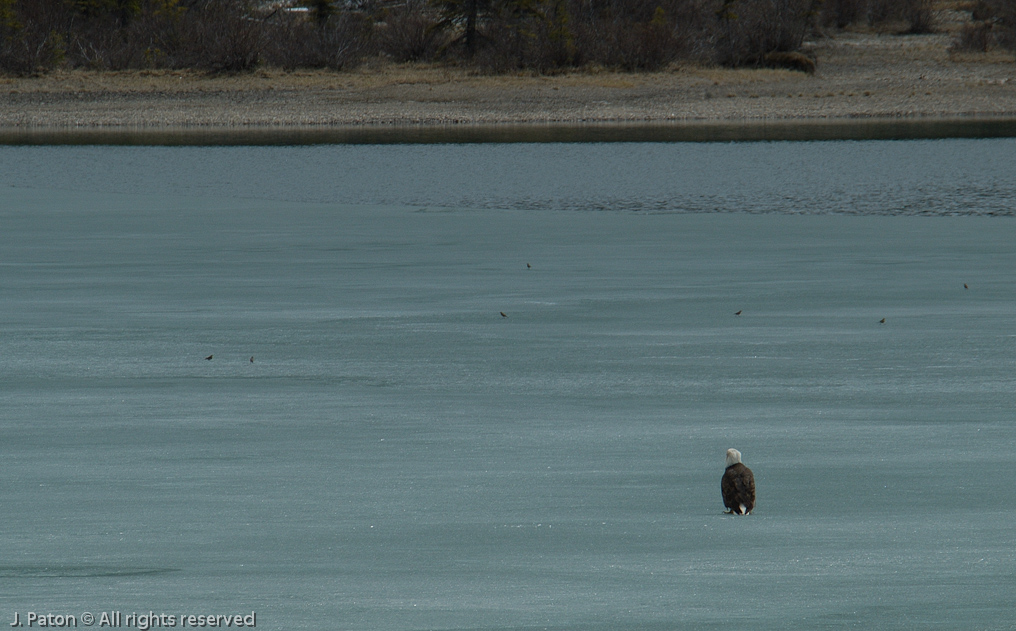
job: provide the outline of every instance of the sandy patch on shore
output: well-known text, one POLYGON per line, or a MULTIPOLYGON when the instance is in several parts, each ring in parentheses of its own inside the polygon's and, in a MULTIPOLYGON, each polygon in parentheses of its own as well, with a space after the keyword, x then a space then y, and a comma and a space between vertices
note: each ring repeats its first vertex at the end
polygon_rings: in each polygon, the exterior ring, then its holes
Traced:
POLYGON ((377 65, 350 72, 264 70, 238 76, 209 76, 187 71, 57 72, 39 78, 0 78, 0 129, 201 127, 220 128, 365 125, 707 121, 764 121, 952 117, 1016 117, 1016 64, 1011 53, 954 54, 948 49, 953 39, 949 33, 914 36, 844 33, 805 45, 818 58, 818 72, 812 75, 786 70, 740 70, 680 65, 658 73, 634 74, 588 71, 552 76, 487 76, 455 67, 424 65, 377 65))

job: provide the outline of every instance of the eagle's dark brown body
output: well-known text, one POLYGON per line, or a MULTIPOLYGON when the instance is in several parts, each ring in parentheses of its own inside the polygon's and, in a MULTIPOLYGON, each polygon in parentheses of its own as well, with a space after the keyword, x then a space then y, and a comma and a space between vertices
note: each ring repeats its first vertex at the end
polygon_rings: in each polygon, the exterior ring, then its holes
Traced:
POLYGON ((755 484, 752 471, 742 463, 737 462, 726 468, 721 481, 721 490, 724 504, 728 511, 735 514, 746 515, 755 507, 755 484))

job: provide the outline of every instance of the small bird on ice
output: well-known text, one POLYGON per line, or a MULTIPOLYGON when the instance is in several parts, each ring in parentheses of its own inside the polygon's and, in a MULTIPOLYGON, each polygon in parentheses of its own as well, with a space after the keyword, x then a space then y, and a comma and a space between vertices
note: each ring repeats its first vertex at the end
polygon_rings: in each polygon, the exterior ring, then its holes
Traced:
POLYGON ((210 356, 205 357, 205 360, 209 360, 209 361, 213 359, 213 355, 208 355, 210 356))
POLYGON ((724 504, 727 513, 746 515, 752 511, 755 505, 755 483, 752 471, 741 462, 741 454, 738 450, 730 448, 726 453, 726 468, 721 480, 721 491, 724 504))
POLYGON ((882 318, 879 322, 881 323, 879 324, 885 324, 886 320, 886 318, 882 318))
POLYGON ((738 316, 742 314, 742 310, 739 310, 733 315, 738 316))
POLYGON ((503 311, 499 313, 503 318, 507 318, 509 316, 504 312, 503 311))
POLYGON ((249 360, 250 363, 254 363, 254 358, 252 355, 249 360))

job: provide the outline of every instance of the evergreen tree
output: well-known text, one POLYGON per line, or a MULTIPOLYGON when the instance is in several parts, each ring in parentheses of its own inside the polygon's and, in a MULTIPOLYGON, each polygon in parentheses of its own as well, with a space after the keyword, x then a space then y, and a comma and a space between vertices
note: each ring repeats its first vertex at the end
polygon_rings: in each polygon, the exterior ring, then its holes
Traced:
POLYGON ((433 0, 435 5, 441 10, 442 19, 438 27, 445 28, 461 25, 463 31, 461 36, 455 40, 463 43, 468 56, 472 57, 476 51, 478 43, 478 28, 480 21, 486 17, 492 10, 492 0, 433 0))

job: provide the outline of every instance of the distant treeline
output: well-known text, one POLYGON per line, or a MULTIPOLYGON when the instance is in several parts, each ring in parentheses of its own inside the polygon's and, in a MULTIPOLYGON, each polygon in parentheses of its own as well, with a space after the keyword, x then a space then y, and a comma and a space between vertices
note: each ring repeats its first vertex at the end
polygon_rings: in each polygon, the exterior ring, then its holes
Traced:
MULTIPOLYGON (((809 34, 854 24, 887 25, 909 32, 926 32, 934 28, 932 0, 304 0, 295 7, 286 2, 243 0, 0 0, 0 73, 29 75, 61 67, 112 70, 158 68, 189 68, 225 72, 245 71, 261 65, 282 68, 350 68, 377 56, 401 62, 445 60, 496 72, 523 69, 545 72, 591 65, 631 70, 652 70, 681 59, 732 66, 759 66, 799 48, 809 34)), ((971 3, 972 11, 979 12, 984 46, 1011 43, 1015 0, 982 0, 971 3)))

